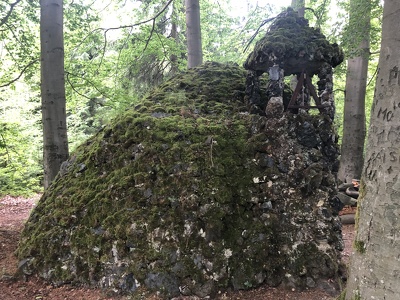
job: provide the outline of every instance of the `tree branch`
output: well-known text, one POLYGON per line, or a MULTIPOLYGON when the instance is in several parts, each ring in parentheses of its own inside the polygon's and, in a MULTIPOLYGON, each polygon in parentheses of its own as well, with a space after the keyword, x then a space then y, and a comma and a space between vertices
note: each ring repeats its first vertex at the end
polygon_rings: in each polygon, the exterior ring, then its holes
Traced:
POLYGON ((75 92, 82 97, 90 100, 91 98, 79 92, 74 86, 70 80, 69 75, 71 74, 67 72, 64 73, 67 75, 66 78, 67 81, 71 87, 74 92, 75 92))
POLYGON ((153 19, 152 26, 152 28, 149 36, 146 42, 145 46, 143 50, 144 53, 147 48, 149 44, 151 38, 155 30, 155 19, 153 19))
POLYGON ((141 21, 134 24, 126 25, 122 25, 117 27, 113 27, 105 28, 101 27, 94 29, 90 32, 87 35, 77 47, 78 47, 90 36, 95 32, 98 31, 104 31, 104 35, 106 36, 109 30, 116 30, 130 28, 147 23, 154 20, 160 16, 168 7, 173 1, 174 0, 169 0, 161 10, 151 18, 146 20, 141 21))
POLYGON ((155 26, 155 21, 168 7, 173 1, 174 0, 169 0, 160 11, 151 18, 134 24, 128 25, 124 25, 116 27, 104 28, 98 28, 93 30, 83 39, 81 44, 93 33, 96 31, 100 30, 104 31, 104 39, 103 52, 102 56, 100 60, 99 67, 100 67, 103 61, 105 55, 107 44, 107 35, 108 31, 113 30, 125 29, 130 28, 141 25, 147 23, 151 21, 153 22, 151 31, 150 36, 147 41, 145 47, 143 51, 145 51, 152 36, 155 26))
POLYGON ((370 85, 372 81, 375 77, 378 71, 378 65, 375 70, 375 71, 367 84, 368 87, 370 85))
POLYGON ((5 24, 8 20, 8 19, 12 13, 12 12, 14 8, 18 3, 22 1, 23 0, 16 0, 14 3, 10 4, 10 8, 6 15, 0 22, 0 27, 5 24))
POLYGON ((90 99, 92 98, 90 98, 76 90, 76 89, 73 85, 69 78, 69 76, 71 76, 79 78, 85 81, 90 84, 90 86, 103 96, 107 98, 109 98, 107 95, 97 88, 95 84, 89 80, 87 79, 72 73, 65 71, 66 77, 68 82, 71 86, 72 89, 79 95, 85 98, 90 99))
POLYGON ((0 89, 1 88, 8 86, 9 86, 20 79, 27 69, 34 64, 40 60, 36 59, 32 61, 25 66, 17 77, 13 79, 7 83, 6 84, 0 85, 0 89))
POLYGON ((99 29, 107 31, 112 30, 129 28, 147 23, 151 21, 155 21, 168 7, 173 1, 174 0, 169 0, 161 10, 151 18, 131 25, 124 25, 117 27, 113 27, 105 29, 103 28, 101 28, 99 29))
POLYGON ((248 48, 252 42, 259 32, 262 27, 269 22, 272 21, 278 17, 279 16, 275 17, 274 17, 264 20, 257 29, 256 32, 252 35, 243 52, 246 52, 248 48))

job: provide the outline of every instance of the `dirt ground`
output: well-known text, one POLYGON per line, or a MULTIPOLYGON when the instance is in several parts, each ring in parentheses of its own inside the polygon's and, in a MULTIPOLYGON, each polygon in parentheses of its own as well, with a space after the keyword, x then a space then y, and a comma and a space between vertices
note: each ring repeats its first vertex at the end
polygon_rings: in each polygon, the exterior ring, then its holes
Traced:
MULTIPOLYGON (((18 263, 14 255, 23 225, 35 203, 39 199, 39 195, 28 199, 19 197, 4 197, 0 199, 0 300, 117 300, 140 299, 156 300, 161 299, 154 295, 133 296, 113 295, 101 290, 67 285, 59 287, 56 287, 36 277, 24 278, 19 278, 15 276, 18 263)), ((277 288, 262 287, 257 289, 249 291, 235 291, 222 293, 216 298, 223 300, 231 299, 242 300, 312 300, 334 300, 336 295, 320 289, 307 290, 302 292, 298 291, 285 290, 277 288)), ((345 249, 343 253, 343 259, 346 263, 350 255, 352 242, 354 237, 354 225, 343 225, 343 238, 345 242, 345 249)), ((194 297, 180 297, 175 300, 194 300, 199 299, 194 297)))

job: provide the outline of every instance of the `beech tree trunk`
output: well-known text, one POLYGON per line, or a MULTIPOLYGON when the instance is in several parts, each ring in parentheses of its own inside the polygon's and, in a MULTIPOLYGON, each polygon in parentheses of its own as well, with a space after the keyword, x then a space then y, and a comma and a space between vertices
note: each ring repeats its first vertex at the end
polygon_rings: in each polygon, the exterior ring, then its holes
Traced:
POLYGON ((291 6, 294 10, 298 12, 298 14, 300 17, 304 17, 305 11, 305 0, 292 0, 291 5, 291 6))
POLYGON ((371 118, 359 200, 357 231, 354 244, 354 253, 351 258, 350 271, 348 281, 346 299, 361 299, 398 300, 400 293, 400 153, 400 34, 398 23, 400 17, 400 0, 385 0, 384 5, 381 49, 379 63, 379 68, 373 105, 371 113, 371 118))
POLYGON ((343 128, 343 134, 341 150, 340 166, 338 174, 338 178, 343 182, 350 182, 354 178, 359 179, 361 176, 364 157, 364 147, 366 130, 365 125, 365 100, 368 71, 369 53, 371 0, 350 0, 350 26, 354 26, 349 35, 354 42, 349 48, 357 51, 348 58, 347 67, 343 128))
MULTIPOLYGON (((297 11, 299 17, 305 17, 305 0, 292 0, 291 5, 294 11, 297 11)), ((294 91, 297 85, 298 80, 296 75, 292 75, 291 77, 290 84, 291 89, 294 91)))
POLYGON ((203 63, 202 43, 201 38, 200 15, 200 7, 199 0, 185 0, 186 14, 186 31, 188 54, 188 69, 199 65, 203 63))
POLYGON ((43 134, 43 153, 44 175, 44 187, 47 188, 58 172, 62 162, 68 158, 68 146, 66 116, 65 82, 64 75, 64 56, 63 33, 63 0, 40 0, 40 7, 41 11, 40 18, 41 63, 41 88, 42 110, 43 134))

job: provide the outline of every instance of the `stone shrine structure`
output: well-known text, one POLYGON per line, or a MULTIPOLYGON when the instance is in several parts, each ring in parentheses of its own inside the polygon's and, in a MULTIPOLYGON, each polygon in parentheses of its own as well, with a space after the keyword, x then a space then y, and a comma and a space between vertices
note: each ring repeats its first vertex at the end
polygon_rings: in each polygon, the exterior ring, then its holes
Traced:
POLYGON ((332 45, 316 30, 308 27, 306 21, 289 10, 275 20, 265 38, 259 41, 245 64, 248 72, 238 65, 209 62, 181 73, 162 84, 83 143, 72 153, 51 185, 44 193, 25 225, 17 252, 20 272, 28 278, 35 274, 56 285, 71 284, 97 287, 143 299, 155 293, 164 299, 185 296, 208 297, 212 299, 226 289, 249 289, 264 285, 301 289, 320 288, 334 294, 338 291, 344 268, 340 254, 344 247, 341 235, 341 223, 337 213, 342 207, 337 195, 336 183, 339 149, 333 124, 332 67, 341 62, 343 56, 337 45, 332 45), (322 114, 290 113, 307 109, 308 98, 314 97, 310 84, 312 75, 318 75, 318 98, 322 114), (297 75, 300 83, 294 104, 289 105, 294 93, 285 86, 284 76, 297 75), (261 85, 263 73, 268 73, 268 87, 261 85))
POLYGON ((258 41, 253 51, 248 57, 244 65, 248 72, 246 84, 247 101, 251 112, 263 115, 276 115, 277 111, 285 109, 296 112, 300 109, 318 108, 321 113, 325 113, 333 120, 334 112, 332 69, 343 61, 343 53, 337 44, 331 44, 319 30, 308 26, 308 20, 298 16, 296 12, 290 9, 278 15, 263 38, 258 41), (295 75, 298 81, 290 88, 294 91, 285 93, 285 76, 295 75), (267 95, 261 96, 260 77, 264 72, 268 74, 267 95), (318 75, 317 92, 312 83, 313 75, 318 75), (312 97, 316 105, 310 105, 312 97))

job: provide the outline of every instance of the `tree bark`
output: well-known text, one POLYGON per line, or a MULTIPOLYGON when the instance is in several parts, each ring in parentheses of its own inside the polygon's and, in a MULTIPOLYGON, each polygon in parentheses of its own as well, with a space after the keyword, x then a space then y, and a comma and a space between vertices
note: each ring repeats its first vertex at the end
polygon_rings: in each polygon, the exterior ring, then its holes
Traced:
POLYGON ((338 174, 338 178, 343 182, 350 182, 354 178, 360 179, 362 173, 365 137, 366 132, 365 123, 365 100, 368 71, 370 35, 370 26, 371 0, 350 0, 350 24, 353 28, 349 36, 354 42, 350 42, 350 51, 357 49, 356 53, 348 59, 346 79, 343 130, 343 134, 341 150, 340 166, 338 174))
POLYGON ((359 219, 357 223, 358 228, 354 242, 355 248, 351 260, 346 299, 379 299, 394 300, 399 299, 400 291, 400 191, 400 71, 400 32, 397 27, 400 16, 400 0, 385 0, 384 6, 381 49, 379 63, 379 68, 368 136, 367 148, 362 177, 358 209, 359 219))
MULTIPOLYGON (((305 17, 305 0, 292 0, 291 5, 294 11, 297 11, 299 17, 305 17)), ((294 91, 297 85, 298 80, 296 75, 292 75, 291 77, 290 84, 291 89, 294 91)))
POLYGON ((186 31, 188 54, 188 69, 199 65, 203 63, 202 42, 201 37, 200 14, 200 7, 199 0, 185 0, 186 14, 186 31))
MULTIPOLYGON (((174 53, 170 55, 171 69, 170 73, 172 74, 170 75, 175 75, 178 71, 178 58, 176 54, 174 53)), ((173 40, 178 44, 178 38, 177 25, 175 21, 174 20, 171 24, 171 31, 170 35, 173 40)))
POLYGON ((40 6, 41 10, 40 21, 41 61, 41 87, 42 109, 43 135, 43 153, 44 175, 44 187, 47 188, 58 172, 62 162, 68 158, 68 146, 66 116, 65 82, 64 75, 64 56, 63 33, 63 0, 40 0, 40 6))
POLYGON ((299 17, 304 17, 305 13, 305 0, 292 0, 291 5, 292 8, 298 13, 299 17))

